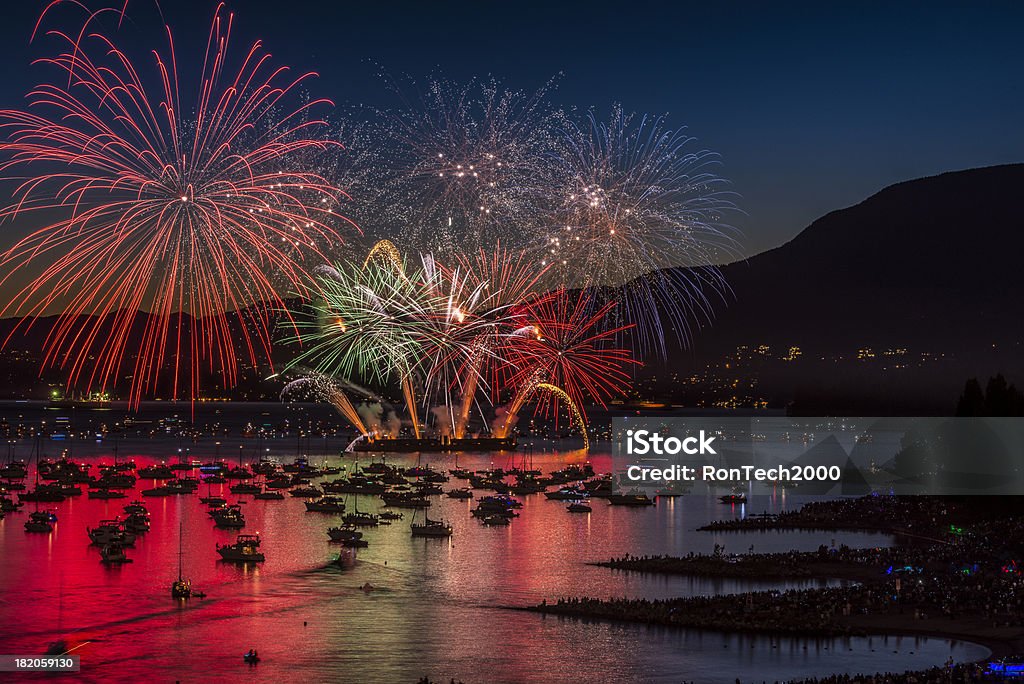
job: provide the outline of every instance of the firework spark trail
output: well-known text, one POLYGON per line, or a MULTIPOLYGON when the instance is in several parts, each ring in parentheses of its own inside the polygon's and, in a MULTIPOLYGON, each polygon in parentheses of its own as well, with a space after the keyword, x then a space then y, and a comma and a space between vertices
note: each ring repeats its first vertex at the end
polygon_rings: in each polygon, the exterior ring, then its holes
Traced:
POLYGON ((517 386, 512 400, 508 406, 504 408, 502 414, 497 421, 493 429, 495 436, 502 439, 508 436, 518 417, 519 412, 526 401, 532 395, 544 377, 542 369, 536 368, 517 386))
POLYGON ((581 410, 567 393, 557 386, 547 383, 538 383, 534 389, 546 391, 563 400, 566 404, 577 425, 579 426, 583 437, 583 450, 588 450, 590 445, 586 421, 581 410))
POLYGON ((422 84, 393 84, 393 88, 407 104, 402 110, 385 113, 387 139, 395 141, 386 154, 389 159, 388 196, 399 210, 398 222, 402 227, 407 244, 420 251, 431 251, 446 257, 468 249, 492 248, 500 238, 507 242, 518 239, 525 243, 531 239, 527 229, 535 212, 536 185, 542 176, 538 173, 550 144, 552 110, 546 96, 554 86, 554 78, 534 93, 508 90, 495 80, 473 80, 463 85, 436 76, 422 84), (512 235, 506 228, 514 224, 521 229, 512 235), (409 96, 408 91, 420 91, 418 96, 409 96))
POLYGON ((560 290, 535 298, 523 307, 518 316, 521 324, 514 335, 509 336, 502 353, 509 360, 502 385, 512 387, 528 387, 534 382, 545 382, 561 387, 579 408, 589 401, 604 406, 607 401, 625 392, 631 379, 628 370, 637 364, 628 349, 615 346, 615 339, 627 328, 606 326, 604 321, 615 305, 610 303, 595 307, 587 293, 560 290))
POLYGON ((679 130, 668 129, 662 117, 636 117, 615 106, 607 123, 598 121, 592 110, 583 126, 566 118, 548 169, 546 187, 551 187, 547 217, 548 235, 540 249, 542 263, 551 265, 552 282, 571 288, 614 288, 612 295, 620 301, 616 319, 637 324, 636 337, 641 350, 666 353, 666 329, 673 329, 681 342, 687 343, 692 318, 710 320, 713 300, 723 298, 728 289, 716 265, 735 254, 735 233, 724 221, 724 213, 733 209, 725 182, 712 171, 719 157, 706 150, 691 150, 693 139, 679 130))
POLYGON ((336 381, 318 373, 307 371, 304 376, 287 383, 281 390, 280 397, 282 401, 302 390, 308 390, 315 398, 330 402, 340 414, 348 420, 357 430, 359 435, 365 435, 368 431, 357 410, 343 390, 336 381))
POLYGON ((373 245, 364 261, 363 267, 366 268, 370 263, 376 259, 387 261, 398 273, 404 273, 404 263, 400 252, 396 246, 389 240, 384 239, 377 242, 373 245))
MULTIPOLYGON (((480 383, 488 375, 493 376, 504 362, 495 352, 501 345, 515 307, 521 305, 534 293, 547 268, 538 268, 521 252, 509 250, 499 244, 491 251, 479 250, 474 256, 459 255, 456 261, 458 269, 468 274, 479 291, 488 293, 484 305, 478 313, 490 322, 472 342, 472 350, 462 367, 455 374, 461 385, 461 396, 454 429, 455 438, 465 437, 471 409, 480 383)), ((498 387, 492 380, 491 387, 498 387)))
POLYGON ((174 361, 173 396, 187 382, 192 400, 199 396, 201 371, 222 372, 225 386, 237 383, 238 365, 232 323, 240 329, 244 353, 254 365, 260 356, 270 359, 271 309, 283 309, 277 277, 290 292, 307 293, 306 255, 323 262, 322 248, 340 239, 336 227, 345 222, 334 210, 345 194, 313 170, 294 166, 296 161, 339 145, 315 135, 324 122, 310 117, 311 110, 330 102, 316 99, 289 110, 287 99, 316 74, 289 77, 285 67, 273 67, 258 41, 246 51, 236 72, 227 71, 228 47, 234 17, 219 6, 214 14, 191 119, 180 95, 192 86, 179 78, 171 30, 166 28, 166 52, 153 51, 155 78, 92 26, 114 7, 91 12, 76 31, 49 30, 46 34, 64 48, 57 56, 38 60, 63 77, 37 86, 28 95, 30 111, 0 110, 0 126, 6 134, 0 174, 24 173, 14 192, 14 203, 0 211, 0 220, 43 220, 54 210, 64 216, 23 238, 0 257, 6 272, 0 285, 14 283, 14 276, 41 269, 0 312, 35 317, 61 306, 61 312, 46 339, 44 364, 68 370, 68 385, 111 386, 124 370, 138 312, 148 312, 131 369, 131 403, 155 388, 165 362, 174 361))
POLYGON ((415 432, 420 432, 413 376, 434 356, 427 353, 427 346, 442 344, 432 339, 438 329, 435 319, 436 312, 444 306, 445 301, 429 283, 430 272, 419 269, 396 268, 390 259, 371 259, 363 265, 342 264, 329 268, 318 269, 316 275, 321 298, 312 304, 314 319, 296 321, 306 347, 290 365, 307 364, 323 375, 348 379, 359 377, 384 386, 396 377, 401 387, 415 432))

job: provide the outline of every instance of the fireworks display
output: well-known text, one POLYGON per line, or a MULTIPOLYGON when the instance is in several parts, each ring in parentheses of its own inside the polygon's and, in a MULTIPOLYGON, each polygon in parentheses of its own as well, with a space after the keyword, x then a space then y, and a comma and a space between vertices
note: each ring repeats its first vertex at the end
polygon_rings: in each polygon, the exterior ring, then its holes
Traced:
MULTIPOLYGON (((3 283, 18 290, 1 314, 21 314, 24 328, 43 313, 60 312, 45 342, 45 363, 67 371, 68 383, 107 387, 129 376, 133 404, 154 391, 167 365, 174 366, 173 396, 199 396, 202 377, 226 388, 237 382, 240 357, 255 365, 270 357, 276 327, 298 348, 289 368, 308 368, 307 381, 290 383, 334 404, 362 434, 384 423, 353 404, 347 393, 356 382, 397 390, 405 401, 405 423, 418 438, 426 427, 462 439, 477 425, 507 435, 525 404, 548 416, 568 408, 571 423, 584 427, 587 405, 603 405, 625 393, 637 364, 633 352, 666 354, 728 292, 716 265, 734 253, 733 234, 723 217, 732 207, 725 182, 714 173, 719 158, 661 117, 634 116, 615 106, 608 118, 559 111, 547 100, 554 81, 533 92, 511 90, 492 78, 460 84, 438 76, 392 88, 403 104, 391 110, 352 106, 328 124, 318 112, 328 101, 296 96, 314 74, 290 75, 256 44, 237 55, 227 49, 234 17, 217 7, 199 74, 181 79, 169 27, 160 48, 138 63, 117 46, 125 7, 87 12, 73 30, 41 30, 40 36, 59 45, 55 56, 38 60, 57 75, 30 91, 26 111, 0 111, 0 171, 16 185, 0 220, 36 227, 0 257, 3 283), (341 234, 358 234, 353 217, 378 241, 368 251, 343 244, 341 234)), ((39 22, 46 27, 60 3, 52 3, 39 22)), ((382 411, 386 400, 363 397, 382 411)))
POLYGON ((386 138, 395 142, 386 151, 390 163, 383 180, 403 224, 402 239, 408 246, 445 255, 494 247, 500 241, 512 246, 523 247, 528 237, 524 229, 536 212, 536 186, 546 151, 551 148, 552 110, 545 97, 553 82, 533 93, 509 90, 494 80, 475 80, 465 85, 434 77, 418 88, 415 83, 395 90, 406 102, 406 107, 386 114, 386 138))
POLYGON ((549 265, 557 283, 572 288, 610 287, 620 304, 616 319, 637 324, 637 339, 644 351, 666 352, 666 328, 685 341, 692 318, 710 319, 714 299, 720 299, 727 288, 716 265, 734 254, 734 232, 724 224, 723 213, 731 209, 724 181, 713 172, 718 156, 705 150, 691 150, 694 140, 678 130, 667 129, 663 118, 631 116, 616 106, 607 122, 600 122, 591 111, 584 126, 566 120, 547 178, 552 192, 541 261, 549 265))
POLYGON ((166 29, 164 49, 137 63, 99 28, 119 8, 93 12, 71 31, 51 30, 45 35, 62 46, 57 56, 38 60, 57 74, 28 93, 29 109, 0 111, 0 126, 4 133, 2 174, 18 180, 13 203, 0 212, 2 220, 44 223, 0 257, 6 285, 15 274, 32 271, 31 281, 8 302, 1 314, 39 315, 58 307, 61 316, 46 340, 45 363, 67 370, 69 385, 81 380, 90 386, 108 386, 123 372, 132 376, 132 403, 153 388, 166 361, 175 365, 173 395, 198 396, 202 372, 220 375, 225 387, 237 381, 239 350, 253 362, 270 356, 272 319, 268 307, 283 308, 282 291, 307 292, 306 262, 324 262, 324 248, 336 241, 344 220, 334 211, 344 194, 314 170, 296 164, 337 145, 321 135, 325 126, 310 113, 328 101, 313 100, 289 109, 289 98, 314 75, 293 76, 273 64, 258 42, 236 58, 227 51, 234 17, 218 7, 212 22, 202 70, 194 79, 179 77, 171 28, 166 29), (147 312, 140 342, 134 329, 141 311, 147 312), (127 349, 138 342, 137 355, 127 360, 127 349))
POLYGON ((625 329, 603 325, 605 319, 615 306, 611 303, 594 308, 586 293, 572 292, 563 289, 528 300, 514 316, 514 330, 509 336, 502 352, 507 362, 502 368, 504 386, 514 388, 515 394, 510 406, 504 413, 496 431, 499 435, 506 434, 513 424, 519 409, 541 384, 557 386, 561 392, 538 395, 537 411, 544 412, 554 408, 547 403, 551 397, 570 398, 571 409, 581 422, 585 421, 584 404, 594 403, 604 406, 607 401, 623 394, 630 384, 630 369, 635 363, 629 350, 615 346, 614 339, 625 329))
MULTIPOLYGON (((544 271, 529 268, 521 253, 500 251, 463 259, 454 267, 441 266, 432 256, 422 256, 419 265, 411 269, 390 243, 377 243, 361 263, 322 268, 317 272, 322 299, 314 304, 315 315, 299 322, 304 348, 294 362, 312 367, 314 377, 357 379, 385 387, 401 388, 413 434, 421 436, 421 414, 437 416, 437 430, 460 439, 466 435, 472 406, 481 393, 495 399, 509 393, 512 398, 494 432, 500 436, 507 434, 526 401, 537 399, 537 411, 553 411, 552 398, 561 399, 569 409, 573 422, 584 428, 586 403, 604 403, 629 387, 629 367, 634 363, 628 350, 613 346, 620 329, 601 326, 613 304, 593 309, 586 294, 568 292, 540 293, 535 288, 544 271)), ((324 392, 345 417, 355 410, 333 395, 340 390, 333 386, 324 392)))

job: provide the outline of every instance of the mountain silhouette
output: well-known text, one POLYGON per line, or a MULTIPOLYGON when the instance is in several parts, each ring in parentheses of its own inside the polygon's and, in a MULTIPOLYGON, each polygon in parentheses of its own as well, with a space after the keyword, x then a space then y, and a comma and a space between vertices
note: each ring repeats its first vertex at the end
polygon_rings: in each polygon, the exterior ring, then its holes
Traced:
POLYGON ((701 332, 697 345, 737 341, 793 342, 826 348, 847 348, 851 343, 895 346, 928 344, 944 351, 977 344, 1019 342, 1024 324, 1020 296, 1020 272, 1024 250, 1024 208, 1019 199, 1024 188, 1024 163, 948 173, 889 186, 857 205, 824 215, 785 245, 722 269, 735 294, 735 302, 720 311, 710 329, 701 332))

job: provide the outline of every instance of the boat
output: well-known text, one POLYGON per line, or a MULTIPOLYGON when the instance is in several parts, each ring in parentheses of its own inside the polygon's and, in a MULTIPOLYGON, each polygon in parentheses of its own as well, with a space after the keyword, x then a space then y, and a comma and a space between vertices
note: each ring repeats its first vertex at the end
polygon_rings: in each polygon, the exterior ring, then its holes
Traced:
POLYGON ((158 486, 158 487, 142 490, 142 496, 153 497, 173 496, 176 492, 165 486, 158 486))
POLYGON ((201 482, 195 478, 185 477, 168 481, 164 486, 174 494, 190 494, 196 492, 201 482))
POLYGON ((54 503, 64 501, 67 497, 61 485, 53 484, 38 484, 34 490, 19 494, 19 501, 54 503))
POLYGON ((261 485, 251 483, 242 482, 228 488, 230 492, 236 494, 256 494, 262 491, 261 485))
POLYGON ((137 513, 129 516, 124 523, 124 530, 137 534, 146 532, 150 530, 150 522, 148 514, 143 514, 137 513))
POLYGON ((256 664, 262 659, 258 656, 258 652, 254 650, 251 650, 243 655, 244 662, 252 664, 256 664))
POLYGON ((102 474, 100 478, 91 478, 86 482, 91 488, 102 489, 130 489, 134 487, 136 483, 136 478, 132 475, 125 473, 117 473, 106 469, 102 474))
POLYGON ((509 493, 520 495, 527 495, 545 492, 546 487, 543 483, 527 478, 518 481, 513 485, 508 488, 509 493))
POLYGON ((379 514, 379 518, 382 520, 399 520, 403 519, 404 515, 403 513, 392 511, 384 511, 379 514))
POLYGON ((193 593, 190 581, 182 579, 179 572, 179 578, 172 583, 171 592, 172 598, 177 599, 187 599, 192 597, 193 593))
POLYGON ((448 522, 437 520, 432 520, 424 514, 424 522, 421 524, 417 524, 414 519, 411 526, 411 533, 413 537, 431 537, 435 538, 446 537, 451 537, 453 532, 452 526, 448 522))
POLYGON ((254 477, 254 473, 243 467, 235 467, 223 473, 223 476, 229 479, 235 479, 239 480, 250 479, 254 477))
POLYGON ((323 492, 319 489, 315 487, 298 487, 288 492, 292 497, 301 498, 317 498, 323 496, 323 492))
POLYGON ((590 494, 586 491, 574 488, 562 488, 554 492, 545 492, 545 497, 549 500, 563 500, 574 501, 586 498, 589 498, 590 494))
POLYGON ((257 500, 284 500, 285 496, 281 493, 276 491, 264 491, 254 495, 253 498, 257 500))
POLYGON ((16 502, 8 497, 0 496, 0 512, 15 512, 21 508, 24 504, 20 502, 16 502))
POLYGON ((510 524, 511 520, 510 518, 500 514, 491 514, 482 518, 481 521, 484 525, 491 526, 506 526, 510 524))
POLYGON ((12 460, 6 465, 0 468, 0 478, 7 479, 23 479, 27 477, 28 473, 28 465, 23 461, 17 460, 19 461, 12 460))
POLYGON ((124 506, 123 509, 126 514, 134 514, 139 513, 148 515, 148 511, 143 502, 138 500, 135 500, 124 506))
POLYGON ((101 549, 102 562, 105 564, 122 564, 132 562, 125 554, 123 545, 120 542, 112 541, 104 545, 101 549))
POLYGON ((470 500, 474 498, 472 491, 468 488, 451 489, 446 493, 449 498, 457 499, 470 500))
POLYGON ((592 512, 592 508, 584 503, 578 502, 574 502, 567 507, 567 511, 577 513, 588 513, 592 512))
POLYGON ((369 544, 367 540, 360 538, 349 538, 341 541, 342 545, 348 548, 365 548, 369 546, 369 544))
POLYGON ((49 513, 41 512, 33 512, 24 524, 26 532, 49 533, 53 531, 53 527, 50 521, 49 513))
POLYGON ((379 516, 369 513, 357 511, 343 515, 342 519, 345 524, 357 526, 376 526, 380 524, 379 516))
POLYGON ((116 518, 113 520, 104 520, 95 528, 87 528, 87 532, 92 544, 101 546, 116 542, 123 546, 130 546, 134 544, 136 537, 135 533, 126 531, 124 525, 120 519, 116 518))
POLYGON ((431 504, 427 499, 411 492, 393 492, 380 495, 385 506, 407 508, 428 508, 431 504))
POLYGON ((726 504, 741 504, 746 503, 747 499, 745 494, 739 493, 741 494, 732 494, 720 496, 719 499, 720 502, 726 504))
POLYGON ((307 512, 336 513, 343 513, 345 509, 345 505, 343 501, 335 497, 324 496, 319 499, 304 502, 305 507, 307 512))
POLYGON ((105 489, 91 490, 88 493, 88 499, 105 499, 126 498, 126 496, 123 492, 104 488, 105 489))
POLYGON ((308 458, 300 456, 295 458, 291 464, 285 464, 282 466, 282 470, 287 473, 309 472, 311 468, 308 461, 308 458))
POLYGON ((198 598, 204 598, 205 594, 194 591, 191 585, 191 581, 183 578, 182 568, 183 562, 183 551, 182 547, 183 529, 183 522, 179 520, 179 570, 177 579, 172 583, 171 590, 172 599, 187 599, 194 596, 198 598))
MULTIPOLYGON (((348 479, 340 478, 325 484, 323 488, 325 492, 349 494, 363 494, 378 495, 383 494, 387 491, 387 487, 383 482, 379 482, 358 474, 352 474, 348 479)), ((404 484, 404 478, 402 480, 404 484)))
POLYGON ((363 537, 363 533, 351 525, 344 525, 340 527, 333 527, 326 530, 331 541, 339 542, 343 542, 349 539, 360 539, 363 537))
POLYGON ((440 485, 422 481, 414 484, 413 488, 416 494, 423 496, 440 495, 444 493, 444 491, 440 485))
POLYGON ((612 494, 607 496, 609 505, 616 505, 632 507, 638 507, 651 506, 655 505, 655 501, 649 498, 646 494, 640 493, 630 493, 628 494, 612 494))
POLYGON ((245 526, 245 519, 238 504, 221 507, 213 512, 212 516, 216 527, 223 529, 239 529, 245 526))
POLYGON ((137 470, 138 476, 143 479, 166 480, 175 479, 174 471, 166 465, 155 465, 141 468, 137 470))
POLYGON ((512 510, 522 508, 522 503, 516 499, 507 496, 500 495, 496 496, 489 496, 481 498, 478 502, 478 510, 489 512, 503 512, 512 510))
POLYGON ((227 504, 227 500, 223 497, 219 496, 209 496, 205 497, 202 497, 199 499, 202 504, 209 506, 222 506, 227 504))
POLYGON ((556 483, 565 483, 585 480, 594 476, 595 472, 591 464, 588 462, 581 466, 579 465, 571 465, 561 470, 551 472, 551 479, 556 483))
POLYGON ((261 541, 259 535, 239 535, 236 540, 236 543, 231 545, 217 545, 216 549, 218 553, 224 561, 245 563, 250 562, 263 562, 265 558, 264 554, 259 551, 261 541))

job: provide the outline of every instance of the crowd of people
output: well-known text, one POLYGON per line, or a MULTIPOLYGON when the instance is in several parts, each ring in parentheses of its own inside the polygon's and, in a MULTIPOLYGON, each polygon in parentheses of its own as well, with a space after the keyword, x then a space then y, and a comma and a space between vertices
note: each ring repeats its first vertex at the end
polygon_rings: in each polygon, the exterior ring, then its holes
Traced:
POLYGON ((934 497, 869 496, 854 500, 812 502, 798 511, 780 516, 789 525, 803 524, 833 526, 837 529, 898 527, 909 532, 896 547, 859 549, 821 545, 817 551, 727 555, 720 544, 712 555, 664 556, 623 556, 598 565, 627 570, 715 576, 768 577, 803 577, 823 573, 823 564, 866 569, 858 583, 849 586, 658 600, 572 597, 534 607, 541 612, 719 630, 782 635, 834 636, 855 635, 888 627, 954 634, 963 632, 962 621, 968 618, 973 626, 996 629, 1024 627, 1024 569, 1017 560, 1024 548, 1024 517, 991 496, 982 501, 934 497))
POLYGON ((855 675, 843 674, 792 681, 785 684, 962 684, 972 682, 981 682, 1002 681, 1002 675, 989 673, 987 664, 977 663, 966 663, 899 673, 888 672, 864 675, 855 675))
POLYGON ((715 553, 710 555, 690 553, 682 557, 663 555, 623 556, 594 564, 615 569, 667 574, 758 579, 787 578, 802 578, 834 574, 828 570, 859 568, 867 572, 882 572, 891 565, 910 563, 911 550, 895 547, 852 548, 845 545, 837 547, 820 546, 818 550, 809 552, 793 551, 757 554, 750 552, 742 554, 726 554, 723 545, 716 545, 715 553))
POLYGON ((940 522, 955 512, 970 515, 969 508, 946 497, 928 496, 901 496, 873 495, 854 499, 828 500, 808 503, 794 511, 784 511, 777 514, 754 515, 743 518, 715 521, 699 529, 710 531, 732 531, 772 529, 791 529, 901 531, 922 534, 932 533, 940 522))

